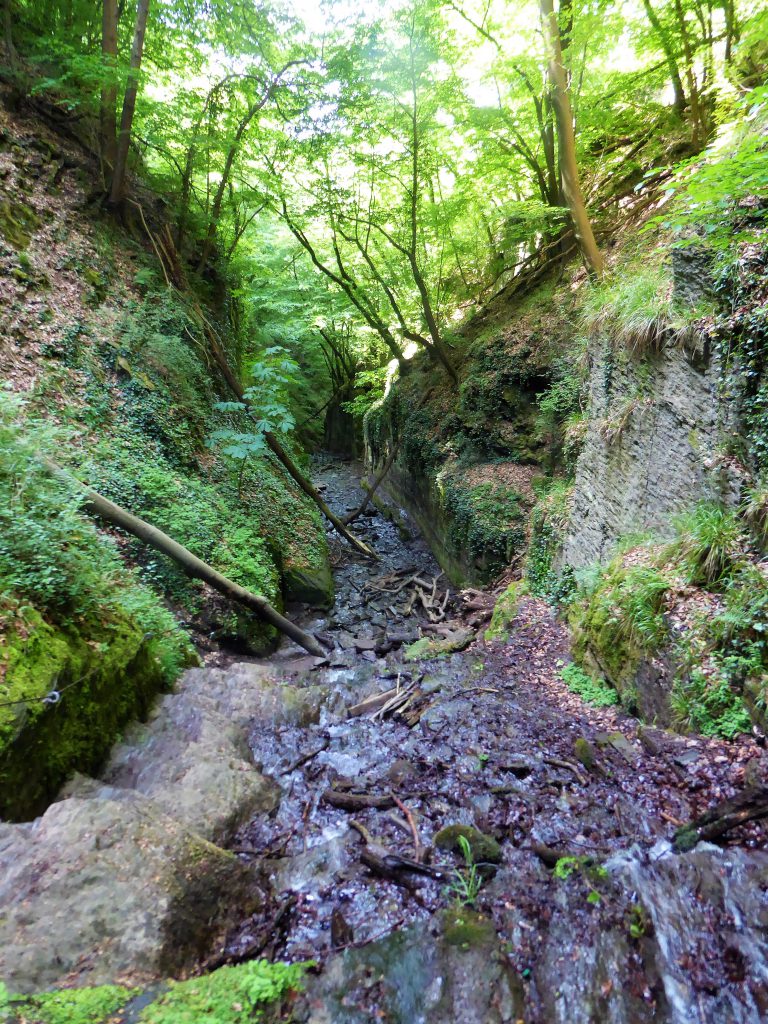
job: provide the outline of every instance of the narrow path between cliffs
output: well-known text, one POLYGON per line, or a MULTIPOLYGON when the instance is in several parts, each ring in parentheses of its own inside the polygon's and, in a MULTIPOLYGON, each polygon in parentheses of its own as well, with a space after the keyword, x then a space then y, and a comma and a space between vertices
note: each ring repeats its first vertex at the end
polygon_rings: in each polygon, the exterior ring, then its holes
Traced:
MULTIPOLYGON (((207 962, 207 967, 263 956, 318 963, 297 1019, 333 1022, 454 1020, 438 1009, 449 997, 473 1021, 472 999, 489 1002, 485 1020, 568 1021, 752 1021, 768 1007, 768 961, 760 921, 768 914, 765 830, 754 822, 733 831, 719 847, 703 844, 682 855, 669 849, 676 827, 744 787, 762 754, 752 739, 729 743, 644 729, 615 708, 592 708, 570 693, 559 674, 569 655, 567 630, 543 601, 524 601, 506 642, 466 641, 467 609, 420 538, 403 539, 397 527, 371 506, 354 528, 381 556, 373 565, 331 540, 338 598, 332 612, 303 611, 301 624, 324 638, 330 654, 324 663, 287 644, 265 663, 278 679, 304 696, 301 713, 254 719, 249 738, 256 763, 281 786, 281 799, 274 814, 258 814, 239 830, 230 848, 257 870, 259 909, 245 918, 207 962), (447 639, 464 649, 436 657, 408 646, 423 636, 439 643, 447 639), (460 994, 456 977, 471 963, 471 993, 460 994), (458 839, 467 838, 474 867, 458 839), (456 948, 471 958, 456 962, 456 948)), ((362 500, 356 465, 326 456, 314 477, 334 511, 345 514, 362 500)))

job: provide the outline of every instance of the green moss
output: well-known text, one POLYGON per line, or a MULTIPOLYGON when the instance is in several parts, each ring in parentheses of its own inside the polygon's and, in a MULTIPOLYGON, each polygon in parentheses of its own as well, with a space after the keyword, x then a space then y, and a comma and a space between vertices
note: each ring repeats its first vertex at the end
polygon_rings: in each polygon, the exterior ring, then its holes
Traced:
POLYGON ((439 474, 438 481, 441 491, 441 500, 449 523, 448 539, 453 548, 466 554, 482 564, 484 575, 492 575, 506 566, 525 543, 525 507, 521 494, 501 481, 490 480, 477 484, 468 484, 460 470, 452 469, 439 474))
POLYGON ((573 573, 567 569, 559 571, 554 568, 554 561, 559 552, 568 526, 573 485, 564 481, 556 481, 538 500, 531 513, 530 541, 526 561, 526 576, 532 593, 553 603, 557 603, 570 597, 573 590, 573 573))
POLYGON ((0 702, 24 702, 0 710, 0 816, 17 820, 28 818, 42 811, 72 771, 95 772, 125 723, 146 713, 155 694, 172 680, 158 653, 157 642, 133 619, 113 615, 108 621, 87 620, 78 627, 57 627, 45 622, 37 611, 26 609, 24 622, 5 634, 0 665, 0 702), (62 694, 57 705, 44 704, 41 699, 53 690, 62 694))
POLYGON ((24 1020, 30 1024, 105 1024, 116 1016, 123 1007, 136 995, 137 991, 114 985, 105 985, 92 988, 62 990, 31 997, 21 1004, 24 1020))
POLYGON ((440 829, 434 836, 434 845, 439 849, 455 852, 462 852, 461 838, 467 841, 473 862, 478 865, 485 863, 497 864, 501 862, 502 851, 498 842, 492 837, 469 825, 453 824, 440 829))
POLYGON ((23 252, 28 246, 35 231, 40 227, 41 221, 35 212, 29 205, 6 198, 0 200, 0 232, 5 240, 15 249, 23 252))
POLYGON ((406 661, 411 662, 441 657, 466 648, 474 638, 474 632, 470 629, 461 629, 456 631, 456 635, 440 639, 424 637, 405 648, 404 655, 406 661))
POLYGON ((669 579, 657 569, 648 565, 624 565, 622 555, 600 571, 593 589, 574 600, 569 609, 569 622, 572 628, 574 657, 578 664, 587 664, 601 672, 620 693, 633 684, 638 665, 642 657, 660 649, 668 636, 663 611, 665 596, 670 586, 669 579))
POLYGON ((257 960, 241 965, 221 968, 211 974, 181 982, 171 982, 168 991, 142 1011, 139 1019, 142 1024, 252 1024, 256 1022, 286 1020, 280 1009, 283 1000, 301 987, 303 978, 309 963, 286 964, 257 960))
POLYGON ((690 674, 675 681, 672 696, 672 708, 676 715, 677 725, 706 735, 731 739, 740 734, 751 731, 751 719, 740 692, 735 689, 727 673, 719 671, 708 674, 695 668, 690 674))
POLYGON ((519 580, 511 583, 500 596, 496 602, 490 624, 485 633, 485 641, 491 641, 496 640, 505 641, 509 639, 510 627, 517 615, 521 598, 528 592, 527 581, 519 580))
POLYGON ((486 947, 497 939, 495 928, 491 920, 467 908, 463 908, 460 912, 447 911, 444 916, 444 936, 446 944, 466 950, 486 947))
POLYGON ((595 751, 590 742, 583 737, 578 737, 574 744, 574 754, 577 760, 586 768, 590 770, 594 767, 595 759, 595 751))

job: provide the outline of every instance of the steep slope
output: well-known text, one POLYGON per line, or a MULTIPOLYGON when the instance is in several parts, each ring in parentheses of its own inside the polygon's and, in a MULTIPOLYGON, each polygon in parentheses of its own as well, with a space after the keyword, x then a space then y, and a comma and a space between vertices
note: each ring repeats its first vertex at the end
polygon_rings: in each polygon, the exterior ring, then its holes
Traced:
MULTIPOLYGON (((22 479, 34 472, 34 448, 42 447, 99 491, 158 526, 224 574, 281 607, 285 600, 304 600, 326 605, 333 599, 325 535, 316 508, 266 458, 236 466, 207 446, 215 429, 237 425, 237 414, 217 412, 217 400, 230 397, 221 387, 187 296, 166 286, 142 226, 143 210, 129 233, 102 212, 95 196, 97 168, 77 144, 56 134, 41 120, 0 111, 0 285, 3 307, 0 371, 8 390, 23 398, 23 408, 6 396, 1 399, 5 439, 2 474, 10 489, 8 515, 18 524, 26 510, 39 528, 34 545, 28 544, 29 527, 5 535, 1 585, 4 602, 0 700, 18 702, 7 708, 0 763, 4 794, 16 793, 2 812, 17 815, 39 810, 71 768, 92 770, 125 720, 146 710, 151 693, 170 683, 191 650, 159 601, 169 602, 203 648, 224 644, 254 654, 268 649, 275 639, 272 630, 187 578, 173 563, 119 534, 108 545, 79 517, 73 500, 70 527, 84 532, 82 563, 107 565, 99 597, 86 603, 75 571, 57 597, 48 578, 59 571, 73 540, 51 515, 62 488, 36 511, 13 485, 20 450, 27 453, 22 479), (138 568, 137 595, 154 610, 152 618, 136 596, 106 625, 102 612, 121 585, 114 545, 124 561, 138 568), (41 698, 53 690, 63 693, 55 714, 69 726, 57 731, 41 698), (31 763, 45 766, 22 792, 16 783, 31 763), (84 719, 93 711, 98 719, 86 728, 84 719)), ((229 337, 233 362, 237 360, 237 338, 227 325, 226 308, 208 305, 208 313, 229 337)))

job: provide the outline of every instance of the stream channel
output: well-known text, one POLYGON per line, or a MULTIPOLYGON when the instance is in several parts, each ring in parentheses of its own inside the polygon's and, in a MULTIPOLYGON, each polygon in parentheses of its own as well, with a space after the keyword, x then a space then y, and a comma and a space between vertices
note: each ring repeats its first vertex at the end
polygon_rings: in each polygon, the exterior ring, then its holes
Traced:
MULTIPOLYGON (((725 845, 699 844, 686 853, 672 851, 674 828, 739 790, 763 767, 763 751, 751 737, 736 744, 645 729, 615 708, 593 708, 570 693, 558 676, 569 656, 566 630, 544 603, 524 601, 506 643, 477 640, 460 652, 409 661, 404 647, 437 624, 460 638, 464 611, 422 540, 401 530, 371 506, 353 528, 381 557, 374 565, 332 540, 337 599, 332 612, 301 611, 300 623, 334 645, 324 665, 287 643, 265 665, 301 697, 298 714, 255 717, 248 734, 255 762, 281 789, 275 811, 257 814, 239 829, 230 847, 257 872, 260 906, 233 929, 208 966, 263 955, 318 963, 293 1016, 317 1024, 356 1024, 371 1021, 446 1024, 641 1022, 755 1022, 768 1019, 768 859, 763 828, 754 822, 730 833, 725 845), (471 844, 479 891, 473 892, 472 870, 457 840, 462 828, 471 844), (384 706, 376 694, 395 690, 395 700, 384 706)), ((343 514, 360 503, 359 466, 327 456, 316 465, 315 481, 334 510, 343 514)))

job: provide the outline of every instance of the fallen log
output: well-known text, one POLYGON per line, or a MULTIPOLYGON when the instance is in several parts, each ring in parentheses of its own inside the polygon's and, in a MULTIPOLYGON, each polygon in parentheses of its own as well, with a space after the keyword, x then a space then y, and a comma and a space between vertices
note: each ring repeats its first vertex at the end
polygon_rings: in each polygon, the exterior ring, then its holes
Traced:
MULTIPOLYGON (((314 486, 298 468, 283 447, 274 433, 268 431, 263 434, 267 445, 297 485, 318 507, 324 516, 341 536, 360 553, 371 559, 377 559, 375 552, 349 530, 342 520, 333 513, 314 486)), ((214 332, 203 318, 204 328, 215 360, 232 393, 243 406, 250 417, 256 418, 243 387, 232 371, 224 353, 214 332)))
POLYGON ((375 479, 372 485, 368 485, 364 480, 363 485, 367 494, 359 507, 343 519, 344 524, 348 526, 364 512, 371 500, 373 496, 387 475, 397 455, 399 446, 395 444, 383 468, 375 479))
POLYGON ((676 852, 688 852, 700 841, 711 841, 720 838, 735 828, 750 821, 757 820, 768 817, 768 786, 758 786, 745 790, 734 797, 720 802, 700 816, 677 830, 673 839, 673 847, 676 852))
POLYGON ((253 593, 227 578, 159 529, 129 512, 93 490, 51 460, 43 457, 42 462, 51 474, 71 486, 75 486, 85 494, 84 508, 89 512, 131 534, 177 563, 187 575, 201 580, 231 600, 248 608, 313 655, 324 658, 326 653, 317 640, 282 615, 263 597, 253 593))
POLYGON ((356 811, 369 808, 384 810, 393 808, 395 804, 394 798, 390 795, 373 795, 352 793, 329 789, 323 792, 321 800, 345 811, 356 811))

